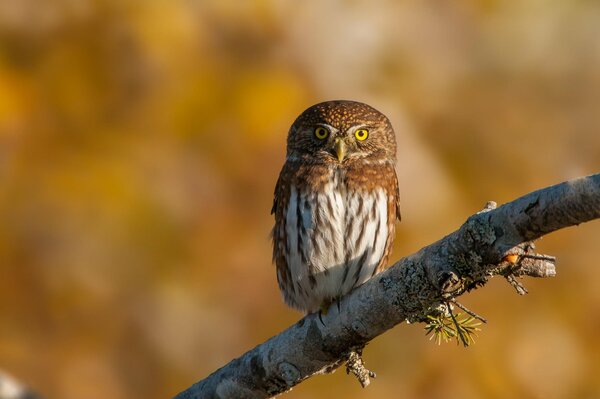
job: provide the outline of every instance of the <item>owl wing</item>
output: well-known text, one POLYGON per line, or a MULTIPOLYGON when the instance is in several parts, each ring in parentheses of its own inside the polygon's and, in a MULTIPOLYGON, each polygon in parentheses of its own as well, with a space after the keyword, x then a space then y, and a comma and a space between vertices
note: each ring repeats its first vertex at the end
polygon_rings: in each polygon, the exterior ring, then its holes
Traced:
MULTIPOLYGON (((276 214, 278 207, 282 206, 285 201, 286 194, 285 189, 287 185, 288 175, 288 168, 286 163, 283 167, 278 177, 274 192, 274 196, 273 203, 271 211, 271 214, 276 214)), ((286 195, 289 196, 289 193, 286 195)))
POLYGON ((278 177, 274 192, 274 196, 272 208, 270 213, 273 215, 276 212, 278 204, 279 198, 281 196, 280 192, 281 172, 279 176, 280 177, 278 177))
POLYGON ((294 294, 293 280, 288 265, 286 227, 285 215, 290 199, 290 185, 293 179, 294 169, 286 162, 281 171, 275 187, 273 205, 271 212, 275 217, 275 223, 272 231, 273 253, 273 261, 276 267, 278 283, 286 303, 295 308, 302 309, 302 307, 297 303, 294 294))
POLYGON ((395 172, 394 175, 394 179, 395 185, 394 190, 394 194, 396 198, 395 205, 396 203, 396 215, 395 215, 398 221, 401 221, 400 200, 399 190, 399 186, 397 176, 395 172))
POLYGON ((383 185, 386 186, 386 190, 389 200, 388 204, 389 204, 387 219, 388 227, 388 237, 384 253, 376 269, 376 273, 383 271, 387 266, 387 261, 392 249, 392 244, 395 237, 395 226, 396 220, 401 221, 400 205, 399 188, 397 176, 393 166, 382 167, 379 174, 384 180, 383 185))

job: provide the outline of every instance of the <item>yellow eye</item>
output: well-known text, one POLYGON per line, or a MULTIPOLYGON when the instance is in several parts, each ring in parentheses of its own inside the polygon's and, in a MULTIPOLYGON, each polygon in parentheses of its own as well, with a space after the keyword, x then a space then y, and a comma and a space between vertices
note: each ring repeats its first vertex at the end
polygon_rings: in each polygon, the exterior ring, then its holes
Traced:
POLYGON ((368 131, 365 129, 359 129, 355 131, 355 136, 357 140, 362 141, 366 140, 368 136, 368 131))
POLYGON ((320 140, 322 140, 328 137, 329 133, 330 132, 326 129, 322 127, 317 127, 314 132, 316 138, 320 140))

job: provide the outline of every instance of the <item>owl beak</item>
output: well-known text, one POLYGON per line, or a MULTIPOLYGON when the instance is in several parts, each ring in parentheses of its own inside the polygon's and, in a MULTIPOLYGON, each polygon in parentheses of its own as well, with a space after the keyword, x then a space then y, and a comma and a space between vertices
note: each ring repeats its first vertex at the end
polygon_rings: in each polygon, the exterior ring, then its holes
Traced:
POLYGON ((344 160, 346 153, 346 145, 344 141, 340 138, 336 138, 334 144, 334 148, 338 159, 340 163, 344 160))

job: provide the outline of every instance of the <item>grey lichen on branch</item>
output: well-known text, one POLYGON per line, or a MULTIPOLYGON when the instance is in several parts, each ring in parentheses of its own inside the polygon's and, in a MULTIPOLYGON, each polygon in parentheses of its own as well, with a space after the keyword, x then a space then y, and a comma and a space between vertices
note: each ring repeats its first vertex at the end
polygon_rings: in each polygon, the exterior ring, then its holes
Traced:
POLYGON ((556 230, 600 218, 600 173, 566 182, 531 193, 494 209, 492 205, 472 216, 456 231, 417 252, 398 261, 386 271, 376 276, 341 299, 338 306, 332 306, 321 322, 316 314, 308 315, 284 331, 241 356, 179 394, 176 398, 268 398, 286 391, 312 375, 330 372, 341 365, 353 348, 362 348, 372 339, 405 320, 425 320, 432 309, 470 290, 483 286, 490 276, 503 275, 518 291, 523 288, 516 279, 523 276, 548 277, 555 275, 553 258, 533 253, 531 241, 556 230))
POLYGON ((352 350, 345 356, 344 356, 346 364, 346 373, 348 374, 352 373, 356 378, 362 387, 364 388, 370 385, 370 379, 376 377, 376 374, 372 371, 366 368, 364 362, 362 358, 362 352, 363 348, 359 349, 352 350))

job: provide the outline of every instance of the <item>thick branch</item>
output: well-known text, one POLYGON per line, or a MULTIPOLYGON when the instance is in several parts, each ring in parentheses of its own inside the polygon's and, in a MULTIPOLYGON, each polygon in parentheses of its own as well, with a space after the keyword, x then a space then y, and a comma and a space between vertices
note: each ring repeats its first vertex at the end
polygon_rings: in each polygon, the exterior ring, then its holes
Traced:
MULTIPOLYGON (((522 255, 528 242, 556 230, 600 218, 600 173, 566 182, 528 194, 496 209, 489 208, 472 216, 455 232, 412 255, 404 258, 343 298, 338 307, 332 306, 329 312, 320 319, 316 314, 308 315, 289 328, 231 362, 180 394, 175 398, 267 398, 285 391, 312 375, 326 372, 339 366, 349 351, 359 348, 387 330, 406 320, 420 320, 445 298, 457 296, 484 283, 490 275, 506 274, 509 267, 505 257, 509 254, 522 255)), ((553 266, 543 259, 531 260, 513 274, 520 275, 544 276, 553 275, 553 266)))

